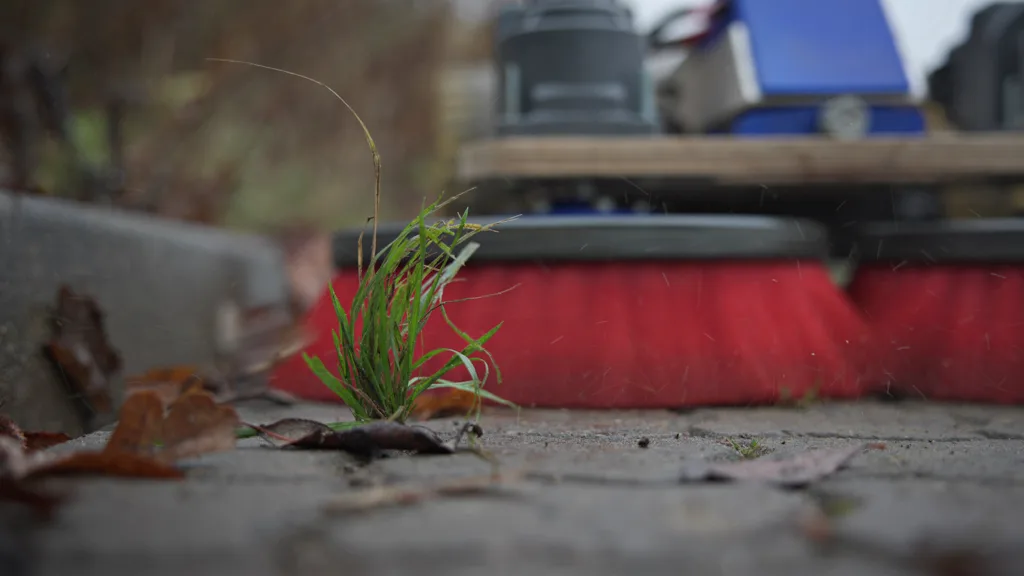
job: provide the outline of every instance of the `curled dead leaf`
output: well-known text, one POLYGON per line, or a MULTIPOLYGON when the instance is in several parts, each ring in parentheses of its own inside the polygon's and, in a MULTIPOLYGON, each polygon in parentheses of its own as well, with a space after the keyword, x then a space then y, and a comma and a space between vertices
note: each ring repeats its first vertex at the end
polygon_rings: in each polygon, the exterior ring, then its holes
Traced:
POLYGON ((240 422, 235 410, 228 406, 218 405, 210 394, 199 390, 193 390, 178 398, 170 407, 163 423, 163 449, 160 454, 161 460, 170 462, 207 453, 234 449, 236 443, 235 431, 240 422))
POLYGON ((705 464, 698 468, 684 468, 683 481, 735 481, 749 480, 766 482, 792 488, 802 487, 819 480, 832 474, 847 464, 852 458, 868 449, 884 449, 884 444, 872 443, 836 448, 812 450, 774 458, 764 457, 752 460, 733 462, 705 464))
POLYGON ((297 418, 287 418, 263 426, 245 425, 257 431, 258 436, 265 441, 277 447, 287 446, 306 437, 318 434, 330 434, 333 430, 325 424, 313 420, 297 418))
POLYGON ((108 453, 122 453, 151 456, 164 463, 171 463, 178 460, 207 453, 232 449, 236 445, 235 430, 240 423, 237 414, 232 407, 217 404, 213 396, 194 385, 172 401, 165 413, 161 396, 155 390, 145 390, 130 395, 122 406, 119 423, 104 449, 108 453))
POLYGON ((117 426, 107 442, 103 452, 110 453, 153 454, 162 441, 163 433, 164 405, 158 392, 150 390, 128 395, 121 407, 117 426))
POLYGON ((125 387, 126 398, 144 392, 154 392, 163 406, 167 407, 183 394, 194 388, 205 389, 217 395, 224 386, 217 378, 212 378, 195 366, 179 366, 153 369, 141 374, 126 378, 125 387))
POLYGON ((30 452, 45 450, 54 446, 62 444, 71 440, 71 437, 64 433, 58 432, 25 432, 25 443, 26 449, 30 452))
POLYGON ((430 429, 417 426, 410 426, 393 422, 375 422, 369 424, 332 432, 328 434, 315 434, 296 441, 290 445, 297 448, 339 450, 361 456, 373 456, 384 450, 405 451, 426 454, 453 454, 455 449, 447 445, 430 429))
POLYGON ((55 476, 85 475, 156 479, 183 479, 185 473, 171 465, 178 459, 234 447, 238 416, 230 407, 217 405, 212 396, 203 390, 194 388, 172 402, 165 418, 163 404, 158 393, 150 390, 131 395, 122 406, 119 422, 103 451, 84 451, 62 454, 47 452, 42 449, 68 440, 67 435, 50 433, 24 434, 10 418, 0 419, 0 500, 16 502, 32 507, 40 516, 48 517, 63 498, 37 489, 27 482, 55 476))
POLYGON ((0 435, 0 478, 4 478, 18 480, 23 477, 30 467, 30 459, 28 455, 25 451, 23 441, 11 436, 5 435, 0 435))
POLYGON ((46 477, 68 475, 90 475, 147 478, 165 478, 174 479, 183 477, 182 473, 176 469, 149 457, 128 452, 106 451, 102 452, 86 451, 64 454, 58 454, 47 452, 25 452, 13 438, 0 436, 0 479, 17 484, 46 477))
POLYGON ((24 431, 10 418, 0 414, 0 436, 8 437, 13 439, 24 448, 26 444, 26 437, 24 431))
POLYGON ((475 409, 479 400, 476 394, 463 390, 451 388, 429 391, 418 396, 415 400, 411 413, 412 417, 418 420, 425 420, 458 416, 463 416, 475 409))
POLYGON ((52 324, 52 337, 44 348, 49 358, 63 374, 73 389, 88 405, 93 412, 103 414, 113 412, 113 405, 110 395, 110 380, 120 371, 122 363, 119 353, 113 348, 107 336, 103 314, 95 301, 88 296, 76 294, 67 286, 60 286, 52 324))
POLYGON ((164 479, 181 479, 185 475, 171 464, 179 459, 234 447, 238 416, 231 407, 217 405, 211 394, 199 389, 194 389, 173 401, 166 415, 158 392, 147 390, 131 395, 122 406, 118 425, 102 451, 83 451, 66 454, 27 451, 23 442, 9 435, 0 435, 0 477, 16 482, 54 476, 73 475, 88 475, 164 479))
POLYGON ((20 444, 22 450, 32 452, 46 449, 59 444, 69 441, 71 438, 67 434, 59 432, 29 432, 25 431, 10 418, 0 414, 0 436, 12 438, 20 444))
POLYGON ((455 452, 454 448, 446 444, 430 429, 420 426, 413 426, 387 421, 369 423, 335 431, 324 424, 310 420, 298 419, 286 419, 264 426, 248 425, 256 430, 261 437, 280 447, 315 450, 338 450, 364 457, 372 457, 386 450, 413 452, 423 454, 451 454, 455 452))

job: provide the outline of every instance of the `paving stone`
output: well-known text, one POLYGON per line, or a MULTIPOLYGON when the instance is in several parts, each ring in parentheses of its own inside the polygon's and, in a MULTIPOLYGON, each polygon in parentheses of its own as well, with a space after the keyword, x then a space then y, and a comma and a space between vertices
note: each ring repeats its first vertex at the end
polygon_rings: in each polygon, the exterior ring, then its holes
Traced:
MULTIPOLYGON (((994 570, 984 576, 1010 576, 1024 561, 1024 524, 1024 440, 994 439, 973 432, 988 427, 1012 427, 1019 411, 968 407, 863 404, 859 406, 814 406, 807 410, 702 410, 690 413, 524 411, 520 414, 492 413, 484 417, 481 446, 499 459, 501 470, 530 470, 528 477, 495 494, 434 498, 402 507, 383 507, 341 517, 324 514, 324 503, 370 484, 424 485, 492 473, 493 465, 472 454, 423 457, 396 456, 364 465, 343 453, 265 449, 257 438, 242 441, 238 450, 186 460, 187 481, 178 483, 101 480, 62 482, 75 496, 52 525, 37 531, 17 545, 0 548, 0 561, 33 558, 38 576, 73 574, 325 574, 562 574, 825 575, 922 575, 917 544, 929 541, 936 549, 981 553, 994 570), (682 485, 677 478, 686 461, 740 459, 729 443, 757 439, 773 458, 814 448, 848 446, 862 438, 886 438, 886 450, 861 453, 847 467, 805 491, 784 491, 749 483, 682 485), (799 520, 816 507, 830 512, 837 537, 830 547, 811 541, 799 520), (866 425, 848 433, 860 413, 866 425), (688 435, 692 426, 712 428, 688 435)), ((242 418, 268 422, 284 417, 310 417, 320 420, 346 419, 339 406, 278 407, 258 402, 241 408, 242 418)), ((102 448, 107 436, 98 433, 56 449, 102 448)), ((455 436, 455 419, 426 423, 447 439, 455 436)))
POLYGON ((820 484, 819 489, 852 497, 860 501, 839 521, 839 526, 844 532, 875 541, 879 544, 909 548, 916 542, 933 538, 948 538, 995 542, 1005 538, 1024 545, 1024 525, 1020 521, 1024 508, 1024 486, 1012 486, 994 490, 990 487, 939 480, 906 479, 893 481, 844 477, 820 484))
POLYGON ((801 497, 754 487, 735 490, 709 486, 687 491, 676 488, 637 490, 609 487, 577 486, 545 486, 534 489, 522 498, 481 498, 431 501, 412 509, 386 510, 363 517, 357 522, 333 521, 325 528, 330 546, 357 552, 368 565, 387 560, 397 541, 401 550, 419 552, 444 564, 429 567, 438 574, 442 568, 467 568, 461 549, 496 558, 538 554, 541 558, 570 560, 578 558, 658 558, 684 561, 688 555, 677 550, 680 542, 690 539, 709 539, 724 535, 739 535, 767 529, 801 506, 801 497))
MULTIPOLYGON (((853 458, 844 469, 844 475, 877 476, 900 478, 941 478, 976 483, 1018 483, 1024 486, 1024 442, 999 440, 939 441, 933 440, 907 441, 884 441, 885 450, 869 450, 853 458)), ((758 442, 772 457, 793 454, 812 449, 843 447, 867 441, 844 438, 785 438, 759 437, 758 442)))
POLYGON ((62 511, 57 521, 39 534, 37 575, 133 573, 181 574, 190 572, 239 574, 269 563, 268 549, 283 534, 316 519, 321 502, 345 488, 338 482, 302 483, 292 487, 277 484, 263 485, 226 479, 220 482, 160 482, 97 480, 75 482, 73 499, 62 511))
POLYGON ((823 483, 816 488, 819 493, 848 498, 852 503, 834 523, 839 545, 860 549, 862 553, 910 557, 929 551, 948 554, 969 553, 979 556, 974 563, 990 565, 985 572, 978 567, 977 574, 1019 574, 1024 562, 1024 525, 1020 521, 1024 508, 1024 486, 1012 486, 994 490, 988 486, 936 480, 904 480, 852 479, 847 477, 823 483))
POLYGON ((979 430, 979 433, 986 438, 999 439, 1011 439, 1024 440, 1024 419, 1018 411, 1000 411, 982 425, 979 430))
POLYGON ((811 410, 798 410, 782 408, 699 410, 689 415, 690 433, 731 436, 743 434, 768 437, 798 436, 841 437, 868 439, 937 439, 948 440, 981 438, 979 431, 997 416, 1003 418, 1020 413, 1018 409, 949 406, 910 402, 894 403, 823 403, 815 404, 811 410), (984 415, 987 410, 992 414, 984 415))

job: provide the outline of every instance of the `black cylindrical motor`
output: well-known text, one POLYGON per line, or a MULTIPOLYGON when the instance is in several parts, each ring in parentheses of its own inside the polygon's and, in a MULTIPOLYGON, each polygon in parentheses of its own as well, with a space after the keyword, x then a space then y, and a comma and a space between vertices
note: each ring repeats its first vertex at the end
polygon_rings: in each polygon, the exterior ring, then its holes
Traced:
POLYGON ((632 13, 615 0, 533 0, 522 6, 507 6, 498 17, 495 51, 498 81, 497 133, 501 135, 580 134, 597 135, 649 134, 659 131, 652 84, 646 73, 643 62, 645 47, 642 37, 633 29, 632 13))
POLYGON ((1024 3, 999 2, 990 5, 973 15, 969 37, 951 52, 947 61, 929 76, 929 89, 931 97, 945 108, 948 116, 961 130, 972 131, 1024 130, 1024 3))

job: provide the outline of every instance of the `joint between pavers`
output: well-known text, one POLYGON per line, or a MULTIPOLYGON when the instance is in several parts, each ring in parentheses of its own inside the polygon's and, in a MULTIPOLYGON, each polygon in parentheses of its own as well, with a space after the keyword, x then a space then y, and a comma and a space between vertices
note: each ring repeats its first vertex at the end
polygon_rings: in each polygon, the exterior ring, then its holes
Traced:
POLYGON ((718 432, 692 425, 687 431, 688 436, 711 439, 748 438, 805 438, 868 441, 901 442, 928 442, 939 443, 974 442, 987 439, 996 440, 1011 440, 1024 439, 1024 437, 1017 438, 1010 434, 1006 434, 1007 437, 989 437, 980 432, 975 436, 949 436, 940 438, 920 436, 900 436, 831 432, 797 432, 785 429, 773 432, 744 432, 728 433, 718 432))
POLYGON ((963 475, 947 475, 938 473, 922 471, 909 471, 896 473, 874 472, 867 472, 859 470, 848 470, 834 477, 838 479, 879 480, 914 481, 929 481, 956 484, 967 484, 979 486, 1004 487, 1024 487, 1024 478, 1004 478, 989 476, 963 475))

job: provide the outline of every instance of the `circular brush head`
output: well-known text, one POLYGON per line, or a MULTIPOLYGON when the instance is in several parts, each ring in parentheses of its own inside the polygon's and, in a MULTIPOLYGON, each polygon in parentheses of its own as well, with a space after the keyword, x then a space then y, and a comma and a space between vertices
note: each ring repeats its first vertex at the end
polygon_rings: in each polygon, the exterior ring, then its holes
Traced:
POLYGON ((882 390, 891 394, 933 400, 970 401, 1019 404, 1024 402, 1024 222, 1017 220, 983 219, 921 223, 882 223, 866 226, 859 231, 858 250, 863 259, 849 288, 852 299, 862 309, 876 335, 879 350, 877 367, 885 376, 882 390))

